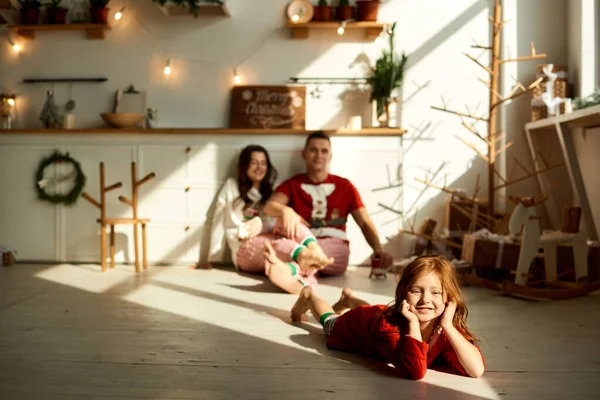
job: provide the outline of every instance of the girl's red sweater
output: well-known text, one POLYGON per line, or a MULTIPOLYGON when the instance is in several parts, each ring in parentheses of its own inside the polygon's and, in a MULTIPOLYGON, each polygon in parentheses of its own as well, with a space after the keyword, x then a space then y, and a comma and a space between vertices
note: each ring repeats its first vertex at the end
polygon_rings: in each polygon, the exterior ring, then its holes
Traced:
POLYGON ((397 325, 384 318, 378 319, 379 315, 385 310, 386 306, 380 305, 373 306, 362 306, 351 310, 338 317, 327 341, 327 348, 352 353, 383 360, 393 364, 402 377, 418 380, 423 378, 428 368, 465 376, 469 376, 462 366, 452 345, 442 330, 435 343, 431 346, 399 332, 397 325))

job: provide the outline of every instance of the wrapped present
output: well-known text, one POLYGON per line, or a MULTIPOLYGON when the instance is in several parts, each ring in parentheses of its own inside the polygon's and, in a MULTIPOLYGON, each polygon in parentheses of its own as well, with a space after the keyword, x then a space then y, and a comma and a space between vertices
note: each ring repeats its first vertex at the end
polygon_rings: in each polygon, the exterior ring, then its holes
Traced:
MULTIPOLYGON (((572 85, 565 80, 561 79, 557 79, 553 82, 552 89, 552 93, 553 97, 564 98, 571 98, 572 90, 572 85)), ((547 84, 546 82, 542 82, 542 83, 535 87, 532 92, 534 98, 538 98, 542 96, 542 94, 548 91, 547 84)))
POLYGON ((572 89, 567 80, 567 67, 563 65, 547 64, 539 64, 537 67, 537 76, 543 78, 543 82, 533 89, 533 96, 531 104, 531 120, 534 121, 559 114, 568 113, 572 111, 571 100, 570 98, 572 89))
POLYGON ((568 66, 561 64, 538 64, 536 67, 536 72, 537 78, 543 77, 548 78, 544 70, 548 70, 551 65, 551 71, 557 74, 557 78, 567 80, 568 76, 568 66))
POLYGON ((486 230, 482 230, 471 234, 464 235, 461 258, 471 264, 479 276, 484 278, 496 280, 510 279, 517 267, 520 250, 520 245, 511 242, 507 237, 493 234, 486 230))
MULTIPOLYGON (((536 121, 541 119, 548 118, 550 115, 548 111, 548 107, 544 101, 540 98, 534 98, 531 102, 531 121, 536 121)), ((564 114, 572 111, 571 104, 571 99, 563 99, 558 106, 558 110, 559 114, 564 114)))

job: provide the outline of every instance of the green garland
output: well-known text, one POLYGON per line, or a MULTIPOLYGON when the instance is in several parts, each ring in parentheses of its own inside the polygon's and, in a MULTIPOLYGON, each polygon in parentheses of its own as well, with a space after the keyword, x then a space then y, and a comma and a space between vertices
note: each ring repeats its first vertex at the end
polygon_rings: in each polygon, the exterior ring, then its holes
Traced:
POLYGON ((53 154, 50 156, 41 160, 35 175, 35 187, 38 195, 38 199, 49 202, 53 204, 61 204, 70 205, 74 204, 80 195, 86 183, 86 177, 83 172, 80 165, 77 161, 70 157, 68 153, 63 154, 56 150, 55 150, 53 154), (68 163, 72 164, 76 172, 75 183, 74 187, 67 194, 48 194, 38 183, 44 179, 44 170, 53 163, 68 163))

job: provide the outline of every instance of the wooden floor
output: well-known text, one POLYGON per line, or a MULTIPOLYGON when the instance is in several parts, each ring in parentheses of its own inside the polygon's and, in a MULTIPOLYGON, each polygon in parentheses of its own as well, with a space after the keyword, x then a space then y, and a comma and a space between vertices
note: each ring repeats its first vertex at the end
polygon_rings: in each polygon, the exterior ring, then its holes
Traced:
MULTIPOLYGON (((600 294, 559 302, 531 302, 506 297, 484 289, 466 288, 470 306, 470 325, 481 338, 488 371, 478 380, 429 371, 424 380, 416 382, 397 378, 385 366, 347 354, 326 350, 322 332, 316 323, 292 325, 288 316, 295 297, 275 291, 262 277, 237 275, 232 269, 189 270, 185 267, 155 267, 136 275, 128 265, 102 274, 96 265, 17 265, 0 269, 0 399, 314 399, 596 399, 600 398, 600 294)), ((345 277, 324 280, 316 289, 328 300, 335 301, 342 287, 350 286, 371 302, 388 303, 393 292, 394 278, 374 282, 367 278, 367 268, 350 269, 345 277)))

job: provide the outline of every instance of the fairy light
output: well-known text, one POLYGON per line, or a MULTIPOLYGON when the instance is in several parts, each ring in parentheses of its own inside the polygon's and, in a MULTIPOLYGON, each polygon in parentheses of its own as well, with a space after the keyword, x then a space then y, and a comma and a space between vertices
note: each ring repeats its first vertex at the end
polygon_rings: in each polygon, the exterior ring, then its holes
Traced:
POLYGON ((14 52, 19 53, 21 51, 21 47, 17 44, 10 38, 8 38, 8 41, 14 52))
POLYGON ((126 7, 124 5, 116 14, 115 12, 114 19, 118 21, 119 20, 122 18, 124 12, 126 7))
POLYGON ((16 103, 14 98, 9 98, 7 101, 7 102, 10 106, 14 106, 15 104, 16 103))
POLYGON ((166 63, 164 69, 164 74, 168 76, 169 75, 171 74, 170 58, 167 58, 166 63))
POLYGON ((343 25, 339 26, 341 27, 338 27, 337 31, 338 35, 343 35, 345 31, 345 29, 343 25))
POLYGON ((299 15, 296 14, 292 16, 291 19, 293 22, 297 22, 299 19, 299 15))
POLYGON ((236 85, 241 83, 241 78, 238 73, 236 68, 233 69, 234 77, 234 82, 236 85))

